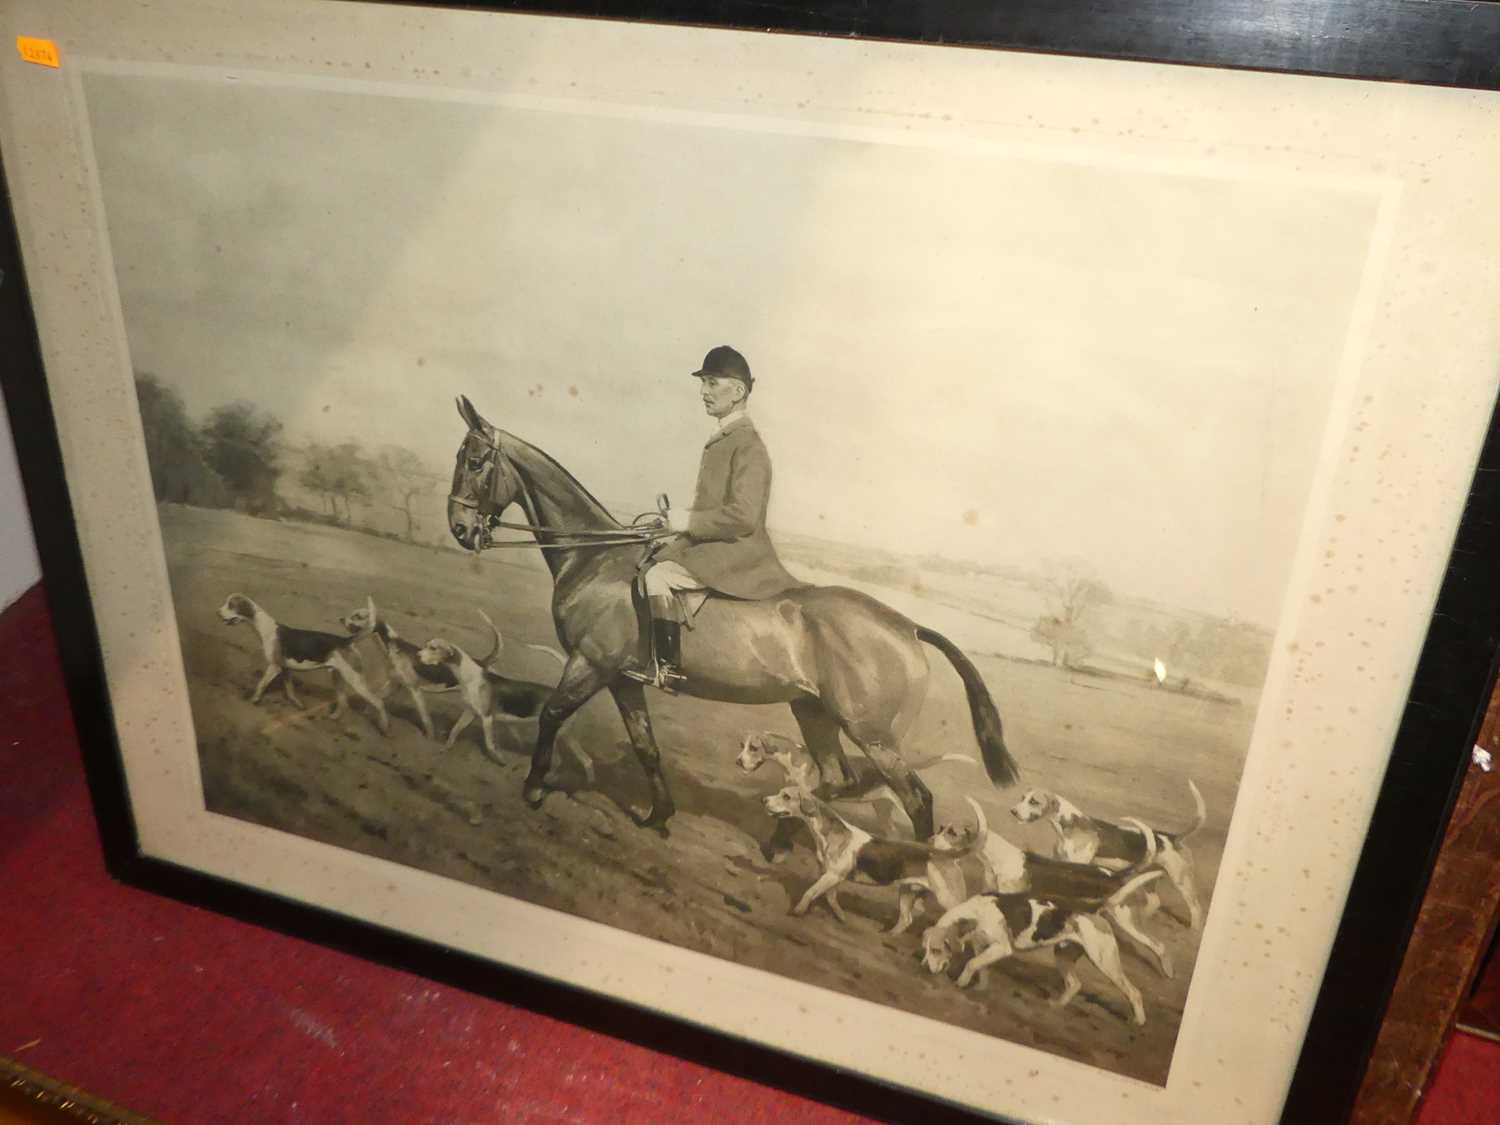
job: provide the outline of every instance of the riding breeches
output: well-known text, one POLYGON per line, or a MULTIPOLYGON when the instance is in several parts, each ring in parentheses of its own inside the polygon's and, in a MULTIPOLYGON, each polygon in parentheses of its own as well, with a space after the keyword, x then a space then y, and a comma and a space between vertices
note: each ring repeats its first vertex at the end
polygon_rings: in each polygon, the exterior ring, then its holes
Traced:
POLYGON ((706 599, 708 592, 704 584, 679 563, 668 560, 655 563, 644 573, 644 586, 653 616, 661 619, 689 622, 706 599))

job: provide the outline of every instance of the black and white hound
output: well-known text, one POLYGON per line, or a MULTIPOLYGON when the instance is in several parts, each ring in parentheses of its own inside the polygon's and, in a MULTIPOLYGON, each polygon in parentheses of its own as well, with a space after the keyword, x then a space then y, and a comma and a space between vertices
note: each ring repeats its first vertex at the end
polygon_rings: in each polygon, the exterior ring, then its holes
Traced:
MULTIPOLYGON (((1058 838, 1053 852, 1059 859, 1115 867, 1140 866, 1146 858, 1146 827, 1134 820, 1119 824, 1084 814, 1076 805, 1050 791, 1030 788, 1011 810, 1013 816, 1024 824, 1044 819, 1052 824, 1058 838)), ((1149 828, 1154 852, 1154 865, 1162 870, 1184 900, 1189 913, 1189 924, 1194 931, 1202 927, 1203 910, 1196 886, 1193 857, 1185 842, 1206 823, 1206 808, 1202 795, 1191 779, 1186 780, 1196 807, 1193 824, 1178 833, 1149 828)))
MULTIPOLYGON (((900 814, 900 824, 911 825, 899 798, 884 777, 867 758, 853 758, 843 762, 851 781, 835 790, 830 788, 819 764, 804 744, 784 735, 769 731, 747 733, 735 761, 742 772, 753 773, 769 762, 781 768, 786 783, 835 804, 860 804, 873 806, 879 817, 877 830, 885 835, 894 835, 900 814)), ((762 854, 770 862, 781 862, 790 853, 792 821, 781 821, 773 838, 761 845, 762 854)), ((959 753, 946 753, 910 764, 914 770, 921 771, 944 762, 959 762, 977 768, 980 764, 975 758, 959 753)))
MULTIPOLYGON (((828 800, 868 803, 884 800, 899 809, 904 807, 884 777, 868 759, 854 758, 846 762, 852 781, 835 792, 828 792, 820 766, 805 745, 789 737, 770 731, 747 733, 735 762, 742 771, 751 774, 770 761, 781 767, 788 784, 828 800)), ((911 768, 919 771, 943 762, 958 762, 977 767, 981 764, 971 756, 959 753, 948 753, 911 764, 911 768)))
POLYGON ((1095 914, 1119 905, 1164 874, 1158 870, 1136 874, 1103 900, 1091 903, 1033 894, 982 892, 948 910, 923 935, 922 963, 934 974, 945 974, 954 956, 966 950, 973 953, 956 980, 958 987, 968 987, 977 978, 983 985, 988 967, 1016 953, 1051 947, 1063 979, 1063 991, 1049 1002, 1063 1007, 1077 995, 1081 984, 1075 968, 1079 957, 1085 957, 1122 992, 1130 1006, 1132 1023, 1141 1027, 1146 1021, 1141 992, 1125 973, 1116 937, 1109 923, 1095 914))
POLYGON ((813 837, 821 874, 790 911, 800 916, 822 897, 840 922, 846 919, 837 897, 838 886, 847 881, 900 888, 899 917, 887 933, 902 933, 913 922, 915 904, 923 893, 931 893, 945 910, 962 901, 967 893, 959 861, 980 848, 989 833, 981 809, 969 799, 980 821, 974 841, 965 849, 943 851, 923 842, 879 838, 841 818, 828 804, 802 789, 790 785, 762 799, 765 807, 774 818, 797 818, 807 825, 813 837))
POLYGON ((260 637, 266 666, 249 700, 257 705, 267 688, 279 677, 288 700, 299 708, 303 706, 294 689, 290 672, 329 669, 333 674, 336 696, 332 717, 337 718, 342 714, 347 702, 346 686, 374 709, 377 724, 383 734, 389 733, 389 720, 383 703, 368 686, 362 674, 351 665, 348 656, 355 643, 369 635, 369 631, 345 636, 287 626, 279 623, 247 596, 236 593, 230 595, 216 613, 227 626, 249 621, 260 637))
MULTIPOLYGON (((493 758, 496 754, 493 721, 523 722, 537 719, 555 688, 545 684, 507 677, 481 664, 459 646, 441 638, 433 638, 418 650, 417 659, 424 666, 447 669, 455 677, 465 709, 451 729, 444 746, 451 750, 459 736, 476 717, 480 720, 485 749, 493 758)), ((572 742, 560 739, 559 744, 576 758, 590 782, 596 777, 592 760, 572 742)), ((547 652, 561 663, 566 663, 562 654, 546 646, 527 644, 531 648, 547 652)), ((478 611, 495 633, 497 646, 503 643, 498 629, 483 611, 478 611)))
MULTIPOLYGON (((1023 850, 997 832, 991 832, 977 846, 987 890, 1003 894, 1026 894, 1069 901, 1108 902, 1099 908, 1118 929, 1151 954, 1161 975, 1171 978, 1175 970, 1165 945, 1139 928, 1130 897, 1116 894, 1133 876, 1148 868, 1155 854, 1152 846, 1145 849, 1140 863, 1120 871, 1100 865, 1066 861, 1023 850)), ((971 828, 943 825, 933 839, 934 846, 945 851, 968 851, 976 847, 971 828)), ((1148 838, 1146 825, 1135 822, 1143 840, 1148 838)))

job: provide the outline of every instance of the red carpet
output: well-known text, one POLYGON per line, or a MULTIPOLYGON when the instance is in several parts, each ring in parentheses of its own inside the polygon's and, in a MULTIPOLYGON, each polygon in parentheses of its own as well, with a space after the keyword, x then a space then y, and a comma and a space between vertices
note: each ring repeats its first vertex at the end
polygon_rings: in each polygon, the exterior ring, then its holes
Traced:
MULTIPOLYGON (((0 618, 0 709, 5 734, 0 739, 0 875, 7 897, 0 948, 0 1054, 139 1113, 176 1123, 255 1122, 451 1123, 456 1122, 856 1122, 861 1118, 516 1007, 482 998, 120 885, 105 875, 43 596, 36 588, 0 618)), ((1463 1035, 1450 1049, 1420 1119, 1421 1125, 1456 1125, 1500 1120, 1500 1048, 1463 1035)))
POLYGON ((1432 1083, 1416 1117, 1416 1125, 1491 1125, 1500 1120, 1500 1043, 1459 1032, 1452 1037, 1444 1053, 1432 1083))
POLYGON ((0 619, 0 710, 5 734, 0 740, 0 880, 7 897, 0 947, 0 1053, 138 1113, 177 1123, 279 1122, 653 1122, 715 1119, 720 1122, 855 1122, 857 1117, 603 1035, 125 887, 105 875, 43 596, 34 589, 0 619))

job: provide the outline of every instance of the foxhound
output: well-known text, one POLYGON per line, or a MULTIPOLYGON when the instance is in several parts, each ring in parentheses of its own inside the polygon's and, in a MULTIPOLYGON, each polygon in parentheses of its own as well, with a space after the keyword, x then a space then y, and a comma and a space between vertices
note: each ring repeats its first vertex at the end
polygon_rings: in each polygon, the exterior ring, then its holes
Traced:
MULTIPOLYGON (((796 788, 834 800, 867 803, 885 800, 902 809, 900 801, 881 773, 867 759, 853 758, 847 763, 852 777, 850 784, 831 793, 825 793, 825 780, 817 762, 805 746, 791 738, 771 731, 748 733, 743 740, 735 763, 743 772, 752 773, 768 762, 773 762, 782 769, 787 783, 796 788)), ((942 762, 953 761, 979 766, 975 758, 959 753, 950 753, 911 764, 913 769, 922 770, 942 762)))
MULTIPOLYGON (((448 665, 429 665, 417 659, 421 647, 402 637, 388 621, 377 616, 373 601, 369 597, 366 604, 339 618, 340 623, 352 634, 373 634, 379 642, 385 658, 390 679, 401 684, 410 694, 427 737, 435 741, 437 736, 424 698, 424 694, 450 692, 458 689, 457 675, 448 665)), ((494 646, 489 655, 477 662, 483 667, 489 667, 500 653, 503 643, 499 630, 481 609, 479 614, 494 634, 494 646)), ((561 660, 561 655, 546 646, 527 646, 545 650, 561 660)))
POLYGON ((980 823, 973 843, 965 850, 941 850, 920 842, 878 838, 842 819, 828 804, 802 789, 790 785, 762 800, 772 817, 801 819, 814 837, 816 856, 822 872, 790 912, 800 917, 820 898, 824 898, 839 921, 846 921, 837 897, 837 889, 845 880, 900 888, 899 920, 886 932, 902 933, 914 920, 914 906, 922 893, 931 893, 945 910, 959 903, 967 893, 958 861, 980 848, 988 832, 982 812, 971 799, 980 823))
MULTIPOLYGON (((1032 894, 1042 898, 1109 903, 1098 909, 1127 936, 1151 954, 1161 975, 1170 979, 1175 971, 1165 945, 1142 930, 1136 921, 1129 896, 1120 897, 1115 894, 1138 873, 1147 868, 1154 857, 1154 847, 1148 847, 1140 863, 1121 872, 1103 866, 1065 861, 1025 851, 998 833, 992 831, 977 845, 986 890, 1003 894, 1032 894)), ((933 838, 933 847, 948 852, 971 851, 977 847, 970 828, 944 825, 933 838)), ((1143 838, 1150 838, 1147 826, 1135 822, 1143 838)))
POLYGON ((1161 869, 1183 899, 1188 910, 1190 928, 1200 930, 1204 914, 1195 883, 1193 858, 1185 842, 1206 823, 1206 808, 1199 789, 1190 778, 1186 780, 1195 804, 1195 821, 1182 832, 1147 829, 1137 821, 1127 820, 1129 827, 1087 815, 1066 799, 1046 790, 1029 789, 1010 811, 1023 824, 1045 819, 1052 824, 1058 839, 1053 853, 1060 859, 1113 867, 1142 866, 1146 853, 1146 831, 1154 845, 1154 865, 1161 869))
MULTIPOLYGON (((861 804, 879 807, 878 831, 889 834, 897 827, 893 813, 899 813, 905 824, 910 823, 900 799, 880 772, 867 759, 855 758, 845 762, 851 778, 848 784, 834 791, 829 788, 818 763, 804 744, 770 730, 746 734, 735 762, 743 772, 754 773, 767 763, 775 763, 782 771, 786 783, 837 804, 861 804)), ((791 835, 779 831, 776 837, 761 846, 763 856, 772 863, 785 859, 791 844, 791 835)), ((978 767, 980 763, 970 756, 959 753, 948 753, 912 764, 913 769, 922 770, 943 762, 959 762, 978 767)))
MULTIPOLYGON (((445 742, 445 749, 451 749, 459 736, 477 716, 481 724, 485 749, 492 758, 496 755, 493 721, 522 722, 536 720, 555 689, 549 685, 506 677, 479 663, 459 646, 441 638, 432 638, 417 651, 417 659, 423 666, 447 669, 455 678, 465 709, 451 729, 445 742)), ((593 762, 584 751, 569 741, 558 742, 578 760, 590 782, 595 778, 593 762)), ((483 611, 478 611, 495 633, 497 645, 503 644, 498 630, 483 611)), ((562 662, 562 655, 539 645, 527 645, 549 651, 562 662)))
MULTIPOLYGON (((227 626, 249 621, 260 636, 266 667, 250 698, 251 704, 258 704, 267 688, 279 677, 288 700, 300 708, 302 704, 295 691, 289 672, 328 669, 333 672, 336 697, 332 718, 342 714, 347 702, 346 686, 374 709, 378 726, 383 734, 389 733, 389 720, 383 703, 371 690, 361 674, 349 662, 348 655, 354 644, 369 632, 344 636, 281 625, 246 595, 236 593, 230 595, 216 613, 227 626)), ((373 619, 373 604, 368 607, 373 619)))
POLYGON ((1063 991, 1049 1002, 1058 1008, 1067 1005, 1081 989, 1075 963, 1084 956, 1123 993, 1130 1006, 1132 1023, 1142 1027, 1146 1021, 1141 993, 1124 971, 1117 940, 1111 927, 1093 912, 1118 906, 1163 874, 1158 870, 1136 874, 1107 898, 1091 907, 1059 898, 1021 893, 982 892, 946 911, 923 935, 922 963, 934 974, 945 974, 954 956, 965 949, 974 952, 955 981, 959 987, 966 988, 977 978, 984 985, 988 967, 1016 953, 1051 947, 1063 980, 1063 991))

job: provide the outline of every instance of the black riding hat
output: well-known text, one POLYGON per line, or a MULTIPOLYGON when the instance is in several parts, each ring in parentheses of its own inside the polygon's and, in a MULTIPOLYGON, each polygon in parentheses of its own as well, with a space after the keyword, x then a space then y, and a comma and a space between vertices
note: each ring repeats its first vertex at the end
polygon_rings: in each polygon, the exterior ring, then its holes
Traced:
POLYGON ((738 351, 727 345, 721 345, 713 348, 707 353, 700 369, 692 373, 693 377, 712 377, 736 379, 744 383, 747 393, 753 389, 753 379, 748 363, 738 351))

